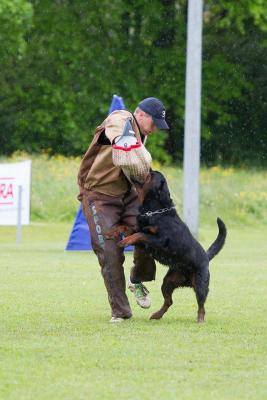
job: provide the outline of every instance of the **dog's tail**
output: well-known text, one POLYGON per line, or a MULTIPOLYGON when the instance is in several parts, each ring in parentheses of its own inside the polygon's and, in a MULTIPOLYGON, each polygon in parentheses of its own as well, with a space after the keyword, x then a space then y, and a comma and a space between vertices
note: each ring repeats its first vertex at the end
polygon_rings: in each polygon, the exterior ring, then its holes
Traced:
POLYGON ((223 221, 219 218, 217 218, 217 223, 219 230, 219 231, 218 235, 216 239, 208 249, 206 253, 207 253, 209 260, 213 259, 220 251, 224 245, 227 233, 226 227, 223 221))

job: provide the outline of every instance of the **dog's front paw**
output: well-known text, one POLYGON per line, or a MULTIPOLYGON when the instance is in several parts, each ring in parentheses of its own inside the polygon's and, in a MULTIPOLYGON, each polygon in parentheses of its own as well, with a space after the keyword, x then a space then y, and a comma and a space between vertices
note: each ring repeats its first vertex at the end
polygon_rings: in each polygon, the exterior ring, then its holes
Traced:
POLYGON ((131 237, 127 237, 120 241, 118 244, 120 247, 125 247, 133 245, 136 243, 134 239, 133 237, 132 239, 132 235, 131 237))
POLYGON ((130 245, 134 245, 141 242, 146 242, 146 238, 144 234, 140 232, 137 232, 133 234, 120 241, 118 244, 120 247, 124 247, 130 245))
POLYGON ((127 238, 124 239, 119 242, 118 241, 118 246, 121 247, 127 247, 129 244, 127 238))
POLYGON ((128 227, 128 226, 121 225, 114 228, 113 228, 106 233, 105 238, 108 239, 120 239, 122 235, 127 236, 131 235, 133 233, 133 229, 128 227))
POLYGON ((106 231, 105 238, 108 239, 119 239, 124 232, 125 228, 124 226, 117 226, 117 227, 110 229, 107 233, 106 231))
POLYGON ((105 239, 118 239, 120 236, 120 232, 117 231, 116 228, 114 229, 109 230, 111 231, 106 232, 105 236, 104 234, 105 239))

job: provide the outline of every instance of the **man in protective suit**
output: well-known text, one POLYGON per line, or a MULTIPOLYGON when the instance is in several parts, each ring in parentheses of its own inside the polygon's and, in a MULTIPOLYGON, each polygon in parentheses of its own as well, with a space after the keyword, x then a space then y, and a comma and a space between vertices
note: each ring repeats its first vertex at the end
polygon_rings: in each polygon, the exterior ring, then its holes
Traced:
MULTIPOLYGON (((123 249, 118 246, 116 239, 106 239, 105 235, 116 226, 123 225, 135 229, 139 205, 137 193, 134 186, 125 174, 120 166, 114 165, 112 157, 112 145, 116 140, 116 145, 125 130, 126 124, 130 125, 137 140, 144 143, 147 136, 159 129, 169 129, 165 119, 165 109, 161 101, 156 98, 150 97, 141 101, 133 114, 125 110, 114 111, 97 127, 92 141, 82 160, 78 175, 78 182, 80 189, 79 199, 82 203, 83 211, 88 223, 91 235, 92 246, 101 267, 101 271, 107 291, 112 315, 110 322, 121 322, 131 317, 132 313, 126 293, 126 286, 123 265, 125 259, 123 249)), ((134 251, 134 260, 128 287, 134 294, 137 304, 143 308, 149 308, 151 303, 147 290, 142 282, 155 280, 156 267, 154 259, 136 247, 134 251)))

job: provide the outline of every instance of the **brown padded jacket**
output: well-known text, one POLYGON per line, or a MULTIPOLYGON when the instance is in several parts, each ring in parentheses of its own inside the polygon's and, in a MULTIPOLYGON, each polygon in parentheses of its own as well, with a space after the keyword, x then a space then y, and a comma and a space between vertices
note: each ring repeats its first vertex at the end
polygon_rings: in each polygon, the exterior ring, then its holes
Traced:
POLYGON ((129 182, 119 167, 114 166, 112 159, 112 148, 111 144, 116 137, 121 135, 124 127, 127 120, 130 119, 137 138, 139 140, 143 140, 143 136, 140 132, 137 122, 133 115, 129 111, 123 110, 119 110, 112 113, 105 119, 101 125, 97 127, 92 141, 81 162, 78 174, 78 183, 80 190, 78 198, 81 202, 84 190, 94 191, 117 197, 125 194, 129 188, 129 182), (104 132, 106 139, 105 144, 103 144, 102 135, 104 132))

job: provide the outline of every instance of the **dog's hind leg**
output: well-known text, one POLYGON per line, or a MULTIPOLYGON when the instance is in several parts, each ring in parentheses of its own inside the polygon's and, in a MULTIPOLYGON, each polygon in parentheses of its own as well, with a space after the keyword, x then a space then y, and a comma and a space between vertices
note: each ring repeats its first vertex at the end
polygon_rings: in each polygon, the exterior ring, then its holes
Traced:
POLYGON ((164 278, 163 283, 161 288, 164 299, 164 302, 162 307, 158 311, 151 315, 150 319, 160 319, 167 311, 172 304, 173 303, 172 298, 172 294, 175 289, 179 286, 180 282, 180 274, 176 271, 169 269, 169 270, 164 278))
POLYGON ((209 280, 210 276, 208 267, 208 263, 203 266, 201 266, 201 269, 196 272, 192 280, 192 284, 195 291, 198 305, 198 307, 197 322, 200 323, 204 322, 205 314, 205 309, 204 305, 209 291, 209 280))

